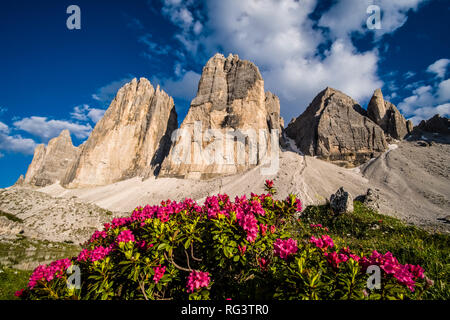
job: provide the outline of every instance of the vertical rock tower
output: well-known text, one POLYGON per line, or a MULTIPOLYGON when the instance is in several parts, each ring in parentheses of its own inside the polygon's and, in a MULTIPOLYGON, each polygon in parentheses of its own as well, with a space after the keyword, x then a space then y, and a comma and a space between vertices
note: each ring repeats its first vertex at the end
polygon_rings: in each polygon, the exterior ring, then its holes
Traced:
POLYGON ((396 107, 396 106, 389 102, 384 100, 384 98, 381 89, 376 89, 374 94, 369 103, 367 110, 368 116, 383 129, 387 136, 387 138, 392 138, 397 140, 401 140, 407 135, 411 133, 413 129, 413 125, 411 121, 406 121, 406 120, 396 107))
POLYGON ((47 147, 42 144, 37 146, 35 150, 33 160, 29 167, 23 183, 42 187, 63 180, 68 167, 72 166, 79 154, 79 148, 73 146, 69 131, 64 129, 59 136, 50 140, 47 147))
POLYGON ((179 139, 173 143, 170 154, 163 163, 160 176, 168 176, 182 178, 205 179, 242 172, 261 163, 261 155, 266 152, 272 152, 271 141, 272 131, 276 129, 280 135, 283 123, 280 113, 279 99, 275 95, 264 91, 264 82, 257 66, 250 62, 231 54, 226 58, 221 54, 216 54, 207 63, 203 69, 196 96, 191 103, 190 109, 179 130, 180 134, 179 139), (205 156, 206 149, 212 152, 206 153, 212 157, 205 156), (262 132, 266 133, 266 141, 262 136, 262 132), (184 153, 178 159, 176 154, 184 153), (251 134, 256 132, 256 137, 251 134))
POLYGON ((83 145, 79 156, 73 165, 68 171, 62 184, 70 188, 96 186, 109 184, 125 179, 137 176, 147 177, 152 175, 159 170, 159 165, 169 150, 171 132, 177 128, 177 117, 173 99, 158 87, 155 89, 147 79, 141 78, 140 80, 134 79, 120 89, 102 119, 98 122, 89 138, 83 145))

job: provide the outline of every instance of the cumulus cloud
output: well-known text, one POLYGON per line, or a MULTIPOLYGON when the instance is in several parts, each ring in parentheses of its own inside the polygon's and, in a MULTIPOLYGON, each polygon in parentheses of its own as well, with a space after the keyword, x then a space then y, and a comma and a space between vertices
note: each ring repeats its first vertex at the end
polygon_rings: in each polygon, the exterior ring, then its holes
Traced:
POLYGON ((92 130, 91 124, 83 124, 62 120, 50 120, 46 117, 32 116, 33 117, 24 118, 18 121, 13 122, 14 128, 24 131, 41 139, 41 141, 46 142, 51 139, 59 135, 63 130, 67 129, 74 135, 79 139, 83 139, 87 138, 92 130))
POLYGON ((407 15, 410 10, 415 11, 423 4, 430 0, 404 0, 400 1, 384 0, 372 1, 374 0, 342 0, 336 2, 320 19, 318 25, 329 29, 331 35, 338 38, 343 38, 348 37, 353 33, 364 33, 374 31, 376 39, 380 39, 385 34, 392 33, 404 25, 407 20, 407 15), (367 12, 368 7, 372 5, 377 5, 381 11, 380 29, 374 29, 372 30, 367 27, 367 20, 372 12, 367 12))
MULTIPOLYGON (((382 36, 396 31, 406 23, 409 12, 418 10, 427 0, 404 0, 400 1, 380 0, 376 2, 368 0, 343 0, 331 2, 330 7, 323 12, 321 18, 313 18, 320 3, 316 0, 247 0, 213 0, 207 1, 201 13, 192 5, 194 1, 164 0, 162 12, 172 23, 179 27, 180 31, 175 37, 183 45, 185 54, 202 64, 216 52, 238 54, 241 58, 253 61, 260 69, 266 84, 266 88, 280 97, 283 117, 288 120, 299 115, 317 94, 327 86, 331 86, 348 94, 362 103, 367 101, 377 87, 382 87, 383 83, 378 76, 378 63, 380 59, 380 53, 376 46, 381 42, 375 42, 371 50, 360 52, 354 46, 351 36, 356 33, 361 34, 374 33, 376 40, 380 40, 382 36), (373 4, 379 5, 382 17, 380 30, 368 30, 366 23, 368 16, 367 7, 373 4)), ((177 74, 179 86, 185 80, 181 74, 177 74)), ((408 73, 405 77, 411 77, 413 73, 408 73)), ((180 56, 181 63, 185 56, 180 56)))
POLYGON ((438 78, 444 78, 446 73, 447 68, 450 63, 450 59, 440 59, 438 60, 432 64, 427 68, 427 72, 435 74, 438 78))
POLYGON ((412 91, 412 95, 405 98, 398 104, 398 108, 415 124, 417 124, 422 120, 428 119, 436 114, 443 116, 450 117, 450 78, 435 85, 424 85, 419 87, 412 91))
MULTIPOLYGON (((33 154, 36 144, 32 139, 23 138, 22 136, 18 135, 11 136, 9 127, 5 123, 0 122, 0 150, 9 152, 20 153, 28 155, 33 154)), ((4 156, 2 152, 0 157, 4 156)))
POLYGON ((93 123, 97 123, 103 116, 106 110, 102 109, 92 108, 89 105, 85 104, 84 105, 76 106, 71 114, 71 118, 81 121, 87 121, 91 120, 93 123))

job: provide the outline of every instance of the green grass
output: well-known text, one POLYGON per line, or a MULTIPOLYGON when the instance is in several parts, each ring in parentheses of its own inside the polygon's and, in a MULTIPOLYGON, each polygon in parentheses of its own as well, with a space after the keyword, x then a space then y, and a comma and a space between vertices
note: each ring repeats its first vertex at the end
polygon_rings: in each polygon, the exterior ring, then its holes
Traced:
POLYGON ((302 214, 301 220, 307 225, 319 223, 328 228, 330 236, 334 237, 339 245, 348 245, 352 250, 366 253, 375 249, 383 253, 389 251, 402 263, 419 264, 424 268, 428 277, 434 280, 435 284, 423 298, 428 299, 450 299, 450 235, 430 233, 422 229, 408 225, 397 219, 379 214, 365 207, 362 203, 354 201, 354 213, 334 215, 328 205, 307 207, 302 214))
POLYGON ((0 300, 17 300, 18 298, 14 296, 14 293, 21 288, 23 288, 27 285, 30 274, 29 271, 24 271, 7 268, 0 266, 0 300))
POLYGON ((64 258, 69 258, 77 255, 80 250, 79 246, 73 244, 52 242, 44 240, 33 240, 22 236, 12 241, 4 241, 0 242, 0 272, 0 300, 9 300, 16 299, 14 293, 18 290, 25 287, 32 272, 34 267, 30 267, 29 270, 19 270, 14 266, 18 264, 35 265, 43 263, 64 258))

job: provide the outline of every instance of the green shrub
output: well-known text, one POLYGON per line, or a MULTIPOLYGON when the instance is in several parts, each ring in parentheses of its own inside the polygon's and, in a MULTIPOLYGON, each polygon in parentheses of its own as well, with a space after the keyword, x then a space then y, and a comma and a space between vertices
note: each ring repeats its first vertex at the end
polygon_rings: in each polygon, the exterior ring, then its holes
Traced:
POLYGON ((233 203, 226 194, 207 198, 201 207, 190 198, 180 203, 168 200, 157 206, 149 206, 136 208, 130 217, 114 219, 100 231, 96 231, 77 257, 55 261, 48 266, 40 266, 34 271, 26 288, 16 294, 24 299, 209 299, 215 300, 234 299, 393 299, 420 298, 430 284, 420 266, 399 263, 389 252, 383 254, 363 248, 351 252, 341 238, 332 239, 327 233, 327 229, 319 225, 310 225, 298 220, 298 214, 302 211, 301 203, 294 194, 285 199, 279 200, 272 198, 276 191, 271 181, 266 181, 267 194, 237 197, 233 203), (381 289, 366 289, 368 276, 365 270, 371 265, 379 265, 381 273, 381 289), (79 266, 81 273, 81 288, 74 288, 67 285, 69 274, 65 271, 73 265, 79 266))

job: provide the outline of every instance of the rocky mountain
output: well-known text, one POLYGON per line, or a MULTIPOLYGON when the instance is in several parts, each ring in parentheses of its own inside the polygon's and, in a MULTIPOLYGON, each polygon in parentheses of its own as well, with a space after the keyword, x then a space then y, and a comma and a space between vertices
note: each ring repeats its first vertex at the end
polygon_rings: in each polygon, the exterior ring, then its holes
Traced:
POLYGON ((438 114, 427 120, 422 120, 419 125, 414 128, 414 132, 417 133, 425 132, 441 134, 446 134, 446 135, 450 134, 450 119, 445 117, 442 117, 438 114))
POLYGON ((296 146, 306 155, 317 156, 322 159, 344 166, 357 166, 378 155, 385 151, 388 146, 383 129, 370 119, 364 109, 354 100, 340 91, 331 88, 327 88, 316 96, 303 114, 290 122, 286 130, 287 136, 295 141, 296 146))
POLYGON ((389 102, 384 100, 384 98, 381 89, 377 89, 374 94, 370 101, 367 109, 367 113, 368 117, 380 126, 384 131, 388 139, 391 138, 398 140, 405 138, 405 136, 411 133, 413 129, 413 124, 411 121, 407 121, 404 117, 396 107, 396 106, 389 102))
POLYGON ((63 185, 72 188, 110 184, 128 178, 138 176, 147 177, 153 175, 159 164, 167 153, 170 146, 170 136, 177 127, 177 117, 173 99, 158 87, 155 89, 147 79, 141 78, 140 80, 134 79, 120 89, 103 117, 97 124, 86 142, 81 149, 79 156, 68 171, 63 181, 63 185))
POLYGON ((270 153, 275 148, 279 148, 278 142, 273 148, 271 144, 274 139, 270 137, 273 130, 278 130, 278 137, 283 126, 283 121, 280 115, 280 106, 279 99, 273 94, 264 90, 264 81, 257 67, 251 62, 239 59, 237 55, 230 55, 226 58, 221 54, 216 54, 207 63, 203 70, 196 96, 192 102, 187 115, 180 127, 182 135, 173 145, 169 156, 163 163, 160 176, 185 178, 204 179, 243 172, 256 165, 264 162, 264 156, 270 153))
POLYGON ((59 136, 50 140, 47 146, 42 144, 37 146, 35 150, 33 159, 26 174, 24 181, 18 181, 21 185, 23 183, 36 186, 44 186, 52 184, 58 181, 62 181, 66 174, 67 168, 71 167, 76 160, 79 154, 79 148, 73 146, 69 131, 64 129, 59 136))

